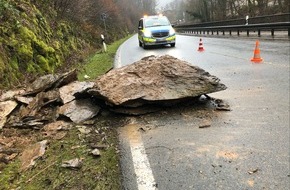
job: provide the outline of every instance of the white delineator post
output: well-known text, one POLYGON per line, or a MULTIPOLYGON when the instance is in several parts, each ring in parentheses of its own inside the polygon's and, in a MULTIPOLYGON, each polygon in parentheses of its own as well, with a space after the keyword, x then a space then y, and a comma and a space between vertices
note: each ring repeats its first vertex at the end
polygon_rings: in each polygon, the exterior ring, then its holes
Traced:
POLYGON ((103 43, 104 52, 107 52, 107 47, 105 41, 104 35, 102 34, 101 33, 102 45, 103 43))

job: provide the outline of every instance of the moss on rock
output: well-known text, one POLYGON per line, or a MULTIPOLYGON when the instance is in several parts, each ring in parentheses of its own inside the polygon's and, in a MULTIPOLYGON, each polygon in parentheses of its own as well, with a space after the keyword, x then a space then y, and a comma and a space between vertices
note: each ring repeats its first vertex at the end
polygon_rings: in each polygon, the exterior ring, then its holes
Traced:
POLYGON ((19 64, 25 63, 28 62, 33 59, 33 49, 32 49, 30 44, 28 44, 22 43, 17 49, 18 56, 19 60, 19 64))
POLYGON ((62 66, 67 60, 72 61, 76 61, 77 59, 72 60, 72 56, 75 57, 85 48, 90 46, 89 38, 80 31, 77 26, 73 26, 69 21, 61 20, 55 21, 57 15, 55 10, 50 9, 44 14, 29 1, 23 0, 19 1, 13 0, 2 0, 7 8, 1 6, 0 19, 0 45, 2 48, 2 53, 7 59, 4 63, 2 62, 0 66, 0 76, 5 75, 6 78, 11 81, 15 81, 15 76, 20 81, 26 74, 33 73, 39 74, 52 73, 59 67, 64 68, 62 66))
POLYGON ((46 58, 41 55, 37 55, 36 58, 36 63, 43 69, 45 70, 43 71, 47 71, 47 72, 51 70, 50 67, 49 62, 46 58))

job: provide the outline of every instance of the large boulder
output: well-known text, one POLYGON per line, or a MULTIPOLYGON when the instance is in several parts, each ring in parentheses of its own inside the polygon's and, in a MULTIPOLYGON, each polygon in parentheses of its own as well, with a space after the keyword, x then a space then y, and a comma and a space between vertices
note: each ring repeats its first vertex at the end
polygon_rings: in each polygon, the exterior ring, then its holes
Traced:
POLYGON ((104 75, 100 76, 95 82, 94 87, 88 91, 92 95, 105 100, 109 104, 113 106, 123 106, 134 107, 149 103, 171 101, 176 102, 176 100, 198 97, 202 95, 227 89, 225 85, 221 83, 217 77, 211 75, 204 70, 196 66, 193 66, 184 61, 178 59, 168 55, 158 57, 154 56, 146 57, 130 65, 124 66, 124 67, 112 70, 104 75))

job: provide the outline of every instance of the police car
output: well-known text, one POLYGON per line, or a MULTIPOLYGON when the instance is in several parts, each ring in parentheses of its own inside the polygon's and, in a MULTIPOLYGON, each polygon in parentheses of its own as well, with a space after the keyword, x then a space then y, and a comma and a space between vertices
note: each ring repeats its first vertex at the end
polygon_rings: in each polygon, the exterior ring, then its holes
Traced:
POLYGON ((157 45, 165 45, 170 44, 171 47, 175 47, 175 43, 176 39, 175 31, 167 17, 162 15, 157 15, 155 16, 145 16, 139 20, 138 31, 138 36, 139 46, 144 48, 145 50, 148 46, 157 45))

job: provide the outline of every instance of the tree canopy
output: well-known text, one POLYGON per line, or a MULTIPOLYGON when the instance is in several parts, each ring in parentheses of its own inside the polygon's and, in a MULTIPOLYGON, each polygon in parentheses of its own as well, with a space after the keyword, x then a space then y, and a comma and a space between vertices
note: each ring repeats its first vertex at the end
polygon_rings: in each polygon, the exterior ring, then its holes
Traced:
POLYGON ((267 15, 275 14, 280 13, 285 13, 289 12, 289 0, 175 0, 162 9, 166 11, 170 10, 170 20, 178 22, 205 22, 225 20, 239 18, 243 18, 247 15, 251 17, 267 15))

